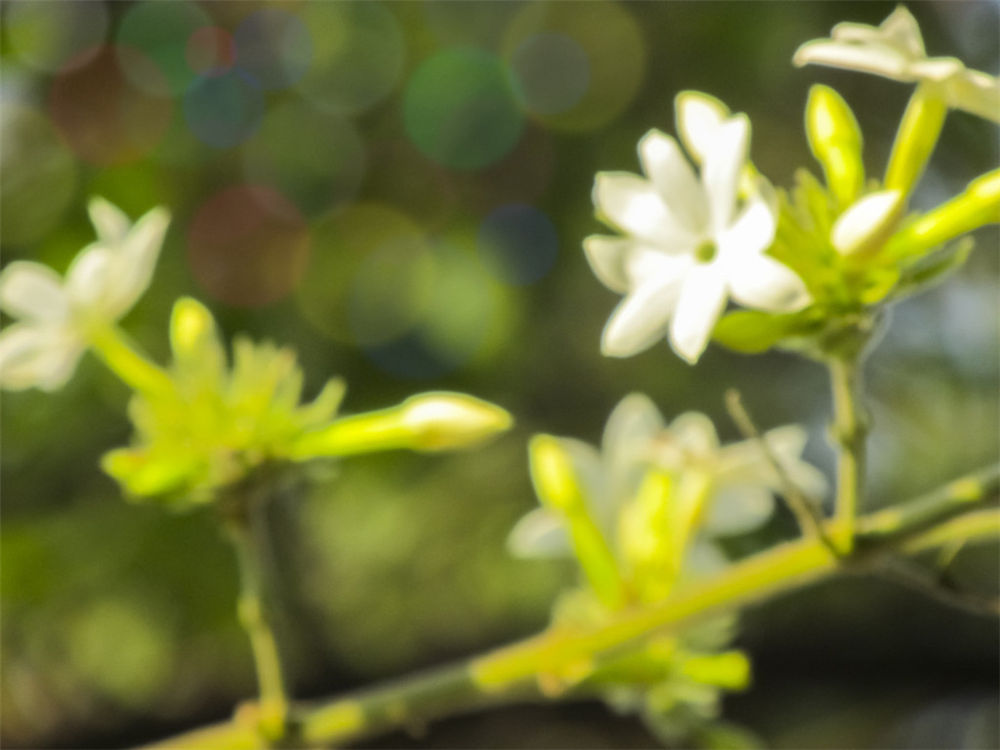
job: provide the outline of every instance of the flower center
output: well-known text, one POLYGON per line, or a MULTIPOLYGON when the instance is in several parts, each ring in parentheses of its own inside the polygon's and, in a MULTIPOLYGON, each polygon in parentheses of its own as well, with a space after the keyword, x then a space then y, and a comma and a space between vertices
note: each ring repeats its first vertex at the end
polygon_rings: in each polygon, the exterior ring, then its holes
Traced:
POLYGON ((712 261, 715 257, 717 253, 717 248, 715 244, 712 240, 705 240, 696 248, 694 253, 696 260, 702 263, 707 263, 712 261))

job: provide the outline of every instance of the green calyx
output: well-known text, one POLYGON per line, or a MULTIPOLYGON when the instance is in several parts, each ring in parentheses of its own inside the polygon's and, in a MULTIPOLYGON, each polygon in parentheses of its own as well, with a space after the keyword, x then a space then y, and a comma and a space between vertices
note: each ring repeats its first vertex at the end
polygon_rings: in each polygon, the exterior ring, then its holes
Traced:
POLYGON ((151 395, 136 393, 128 408, 136 430, 135 445, 110 451, 102 458, 102 468, 121 484, 130 498, 158 497, 169 504, 180 508, 211 502, 223 488, 241 481, 266 463, 283 458, 284 447, 298 435, 333 420, 345 391, 343 381, 331 379, 311 403, 300 404, 303 377, 291 350, 239 337, 235 340, 231 365, 222 345, 214 319, 206 308, 191 298, 182 298, 175 304, 169 332, 174 362, 169 371, 171 387, 168 392, 151 395))

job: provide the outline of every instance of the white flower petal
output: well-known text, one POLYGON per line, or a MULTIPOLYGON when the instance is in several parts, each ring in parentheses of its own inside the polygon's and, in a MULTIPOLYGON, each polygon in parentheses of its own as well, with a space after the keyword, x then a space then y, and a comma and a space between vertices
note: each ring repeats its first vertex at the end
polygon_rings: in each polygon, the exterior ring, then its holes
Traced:
POLYGON ((950 105, 1000 124, 1000 79, 982 72, 974 70, 966 70, 960 75, 956 75, 945 84, 945 90, 950 105))
POLYGON ((907 82, 915 80, 909 72, 910 60, 897 50, 886 45, 878 44, 863 46, 826 40, 814 40, 801 45, 793 57, 794 64, 801 67, 807 64, 816 64, 851 70, 866 72, 901 81, 907 82))
POLYGON ((625 259, 625 273, 631 288, 654 282, 658 280, 667 283, 681 280, 695 263, 694 259, 689 255, 685 254, 677 255, 669 254, 647 246, 635 245, 625 259))
POLYGON ((45 321, 53 321, 65 319, 68 314, 68 305, 60 276, 47 266, 29 261, 13 261, 0 274, 0 307, 10 315, 28 320, 45 321))
POLYGON ((647 461, 650 457, 648 449, 651 443, 663 430, 665 426, 659 411, 648 397, 640 393, 631 393, 621 400, 610 415, 604 430, 602 440, 602 450, 611 480, 611 486, 615 495, 621 498, 631 498, 636 491, 647 461))
POLYGON ((801 309, 810 303, 810 296, 801 278, 785 265, 767 255, 759 254, 745 254, 727 265, 727 277, 729 289, 733 300, 746 307, 771 312, 789 312, 801 309))
POLYGON ((775 502, 771 491, 758 485, 749 484, 745 485, 733 485, 720 487, 714 494, 708 508, 704 530, 713 535, 732 535, 748 532, 758 527, 768 520, 775 508, 775 502))
POLYGON ((911 13, 905 6, 899 5, 894 10, 880 25, 878 29, 885 39, 914 58, 924 57, 926 53, 918 23, 911 13))
POLYGON ((66 326, 55 324, 15 324, 5 329, 0 335, 0 387, 10 390, 20 390, 35 387, 48 391, 53 391, 63 386, 70 378, 83 351, 83 345, 66 326))
POLYGON ((677 280, 657 280, 637 287, 627 295, 613 312, 602 334, 601 351, 605 356, 628 357, 646 350, 666 335, 671 316, 677 303, 680 284, 677 280))
POLYGON ((507 548, 513 556, 525 558, 538 557, 559 557, 571 555, 572 550, 568 535, 562 522, 555 514, 545 508, 537 508, 524 515, 516 524, 509 534, 507 541, 507 548))
POLYGON ((99 196, 94 196, 88 204, 88 212, 100 242, 113 246, 125 239, 131 225, 128 216, 117 207, 105 199, 99 196))
MULTIPOLYGON (((827 483, 823 473, 800 458, 808 438, 807 430, 797 425, 787 425, 767 431, 764 435, 772 455, 780 464, 791 482, 808 497, 819 499, 826 493, 827 483)), ((768 487, 775 492, 784 492, 783 483, 759 445, 753 439, 724 446, 719 453, 717 468, 718 480, 721 486, 755 484, 768 487)))
POLYGON ((719 442, 716 430, 710 418, 700 412, 685 412, 674 419, 669 426, 670 438, 690 457, 697 457, 703 459, 709 459, 719 450, 719 442))
POLYGON ((957 75, 961 75, 966 69, 961 61, 953 57, 936 57, 915 61, 909 67, 909 72, 913 78, 940 83, 948 80, 957 75))
POLYGON ((692 365, 696 362, 706 347, 713 328, 726 303, 726 285, 720 271, 712 265, 695 265, 683 283, 670 326, 670 341, 675 351, 692 365))
POLYGON ((736 202, 740 177, 747 160, 750 134, 749 119, 744 115, 738 115, 731 118, 718 127, 703 166, 702 179, 708 198, 713 232, 721 232, 728 227, 732 220, 736 202))
POLYGON ((737 259, 741 256, 761 254, 772 244, 777 224, 777 219, 774 209, 763 197, 755 197, 748 202, 734 223, 720 232, 716 238, 719 253, 725 256, 727 262, 737 259))
POLYGON ((585 492, 588 509, 601 530, 608 536, 613 536, 614 522, 617 512, 617 499, 612 490, 612 478, 608 473, 601 455, 594 446, 579 440, 568 438, 559 438, 560 444, 570 457, 575 473, 585 492))
POLYGON ((118 250, 117 273, 113 289, 113 299, 107 304, 111 313, 116 319, 128 311, 142 295, 150 284, 163 241, 170 219, 169 213, 163 208, 157 208, 150 211, 138 220, 128 233, 118 250))
POLYGON ((112 289, 116 281, 115 253, 111 248, 95 243, 81 251, 72 262, 67 272, 66 287, 70 302, 77 312, 84 312, 95 317, 110 318, 107 312, 108 301, 113 295, 112 289))
POLYGON ((629 250, 634 245, 634 241, 628 238, 613 237, 604 235, 591 235, 584 239, 583 244, 585 256, 594 273, 603 284, 613 291, 620 293, 626 293, 629 287, 629 282, 625 269, 626 256, 629 250))
POLYGON ((675 100, 676 121, 677 131, 686 149, 698 163, 703 163, 710 150, 717 128, 731 115, 727 106, 714 97, 697 91, 685 91, 678 94, 675 100))
POLYGON ((688 249, 695 244, 694 236, 675 220, 652 183, 635 175, 624 173, 599 173, 595 179, 594 201, 601 212, 620 230, 655 244, 664 249, 682 251, 688 249))
POLYGON ((676 141, 660 131, 654 129, 648 132, 639 142, 638 150, 644 170, 662 197, 674 217, 691 231, 697 234, 704 233, 707 228, 708 210, 703 188, 676 141))

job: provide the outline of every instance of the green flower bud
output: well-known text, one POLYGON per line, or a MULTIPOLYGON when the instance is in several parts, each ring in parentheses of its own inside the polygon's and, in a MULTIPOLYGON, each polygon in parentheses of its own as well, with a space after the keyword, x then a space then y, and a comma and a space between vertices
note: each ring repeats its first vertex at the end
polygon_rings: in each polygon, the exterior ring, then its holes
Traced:
POLYGON ((625 603, 625 591, 616 560, 604 535, 589 511, 584 487, 580 483, 572 458, 559 439, 549 435, 535 435, 529 443, 529 456, 532 481, 540 501, 562 517, 568 530, 575 555, 593 591, 604 605, 616 610, 625 603))
POLYGON ((885 188, 899 190, 905 195, 909 194, 918 181, 937 143, 948 109, 947 103, 936 86, 922 83, 915 91, 905 111, 894 142, 884 181, 885 188))
POLYGON ((862 160, 862 134, 851 109, 839 94, 831 88, 823 85, 814 85, 810 90, 806 111, 806 130, 810 147, 814 155, 823 167, 828 187, 836 198, 839 206, 843 208, 853 203, 860 194, 864 184, 864 168, 862 160))
POLYGON ((996 169, 973 180, 961 194, 933 209, 906 226, 891 239, 885 254, 891 258, 918 257, 954 238, 988 224, 1000 222, 1000 169, 996 169))
POLYGON ((465 394, 440 392, 415 395, 396 407, 342 418, 322 429, 305 435, 297 441, 289 455, 299 461, 321 456, 339 456, 398 449, 408 449, 423 452, 437 452, 472 447, 510 428, 513 422, 511 415, 500 407, 465 394))

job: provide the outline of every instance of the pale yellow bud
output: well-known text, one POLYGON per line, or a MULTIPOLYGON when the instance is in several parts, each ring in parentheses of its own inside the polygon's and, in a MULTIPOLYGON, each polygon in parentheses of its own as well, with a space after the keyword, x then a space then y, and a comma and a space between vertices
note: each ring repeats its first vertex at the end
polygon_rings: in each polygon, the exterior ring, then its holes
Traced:
POLYGON ((831 241, 837 251, 843 256, 862 256, 867 255, 879 249, 891 235, 902 216, 905 201, 903 193, 898 190, 886 190, 868 195, 851 205, 835 222, 831 231, 831 241))
POLYGON ((514 420, 507 411, 491 403, 465 394, 445 392, 437 392, 414 396, 404 401, 401 407, 400 421, 402 429, 410 435, 409 448, 420 451, 443 451, 470 447, 481 443, 510 428, 514 420))

